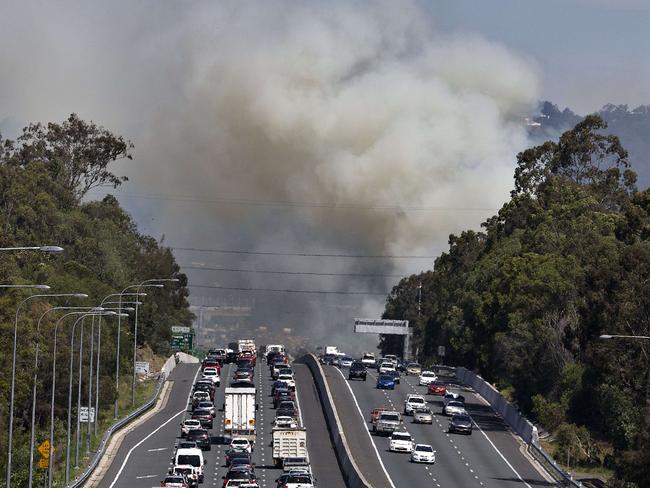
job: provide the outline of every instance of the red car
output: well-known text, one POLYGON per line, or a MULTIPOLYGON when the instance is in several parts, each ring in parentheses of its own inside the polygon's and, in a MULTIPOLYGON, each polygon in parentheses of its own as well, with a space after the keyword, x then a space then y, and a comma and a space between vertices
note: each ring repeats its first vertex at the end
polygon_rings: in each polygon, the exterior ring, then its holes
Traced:
POLYGON ((429 383, 427 393, 432 395, 436 395, 443 396, 446 394, 446 386, 443 382, 437 381, 436 381, 429 383))
POLYGON ((218 361, 214 360, 204 360, 202 366, 202 370, 209 367, 216 368, 218 373, 220 374, 221 370, 221 365, 218 361))
POLYGON ((388 408, 384 407, 379 407, 372 410, 370 416, 370 423, 372 423, 376 422, 382 412, 389 410, 388 408))

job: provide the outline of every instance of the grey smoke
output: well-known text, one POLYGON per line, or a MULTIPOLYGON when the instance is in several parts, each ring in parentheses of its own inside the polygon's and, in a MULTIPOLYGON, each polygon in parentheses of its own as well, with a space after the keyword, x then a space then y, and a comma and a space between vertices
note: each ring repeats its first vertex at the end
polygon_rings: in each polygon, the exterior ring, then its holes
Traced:
MULTIPOLYGON (((190 195, 211 198, 355 204, 356 209, 266 207, 189 201, 122 198, 147 233, 165 234, 167 243, 194 247, 273 250, 336 250, 375 254, 435 254, 444 249, 448 234, 477 225, 506 199, 511 185, 514 154, 527 143, 522 118, 531 111, 539 95, 536 68, 527 60, 480 37, 444 35, 437 31, 435 15, 419 1, 344 2, 257 1, 251 2, 111 2, 109 9, 103 2, 26 5, 14 6, 14 18, 0 20, 1 37, 13 39, 0 48, 0 63, 9 68, 0 79, 0 104, 10 115, 25 120, 57 120, 73 110, 131 138, 136 144, 136 165, 116 168, 132 177, 123 193, 190 195)), ((381 313, 383 298, 257 295, 257 321, 295 328, 320 340, 338 333, 347 338, 353 315, 381 313)), ((276 269, 413 273, 431 267, 431 261, 332 260, 237 258, 231 256, 179 253, 179 261, 276 269)), ((189 274, 193 283, 302 289, 387 290, 396 280, 389 281, 218 274, 199 271, 189 274)))

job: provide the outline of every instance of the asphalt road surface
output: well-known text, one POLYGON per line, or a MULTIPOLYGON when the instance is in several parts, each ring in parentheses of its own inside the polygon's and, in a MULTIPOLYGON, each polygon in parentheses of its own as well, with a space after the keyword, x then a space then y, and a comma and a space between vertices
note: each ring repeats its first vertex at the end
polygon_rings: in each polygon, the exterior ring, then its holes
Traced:
MULTIPOLYGON (((348 372, 332 366, 323 366, 340 416, 351 416, 368 428, 369 413, 373 408, 385 406, 403 413, 403 403, 408 393, 425 395, 434 416, 433 425, 412 423, 412 417, 406 415, 401 430, 407 430, 417 443, 431 444, 436 451, 437 460, 434 465, 412 464, 408 454, 389 452, 389 437, 372 435, 372 439, 383 464, 395 487, 454 487, 532 488, 552 485, 545 480, 521 451, 521 444, 510 432, 493 410, 473 393, 464 389, 462 393, 466 398, 466 409, 475 422, 473 435, 447 434, 449 419, 441 414, 442 402, 440 397, 426 395, 426 387, 417 385, 418 379, 413 376, 402 376, 402 380, 395 390, 379 390, 375 388, 377 373, 369 369, 367 381, 349 381, 342 375, 348 372), (348 384, 354 395, 345 394, 348 384)), ((355 456, 356 461, 363 466, 370 453, 355 456)), ((357 430, 345 433, 348 437, 360 435, 357 430)))
MULTIPOLYGON (((171 460, 176 444, 180 439, 180 423, 191 415, 188 403, 189 396, 199 365, 179 364, 169 377, 174 383, 166 407, 125 437, 116 457, 99 488, 146 488, 159 487, 162 479, 172 466, 171 460)), ((341 488, 345 486, 328 437, 312 436, 312 429, 322 422, 322 408, 309 392, 301 393, 310 383, 298 366, 296 377, 299 410, 307 428, 308 447, 312 469, 320 487, 341 488)), ((260 360, 255 370, 259 407, 257 423, 258 427, 257 438, 253 455, 259 487, 274 488, 281 471, 273 466, 271 443, 272 424, 276 411, 272 408, 271 381, 267 365, 260 360)), ((223 411, 217 411, 212 432, 212 449, 203 453, 207 462, 204 469, 205 479, 202 488, 221 487, 226 470, 224 463, 227 447, 223 432, 223 411)), ((221 385, 217 390, 214 403, 219 410, 224 402, 224 386, 231 380, 235 365, 226 365, 221 372, 221 385)))

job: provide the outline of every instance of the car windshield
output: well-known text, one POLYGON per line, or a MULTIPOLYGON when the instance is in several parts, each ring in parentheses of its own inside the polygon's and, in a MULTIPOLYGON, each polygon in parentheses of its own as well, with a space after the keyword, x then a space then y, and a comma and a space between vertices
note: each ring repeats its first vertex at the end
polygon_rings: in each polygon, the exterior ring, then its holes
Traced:
POLYGON ((190 427, 199 426, 200 424, 201 423, 197 420, 186 420, 185 423, 186 426, 190 427))
POLYGON ((213 405, 212 402, 199 402, 199 408, 212 408, 213 405))
POLYGON ((467 415, 457 415, 453 417, 453 421, 454 420, 458 422, 470 422, 471 420, 469 416, 467 415))
POLYGON ((450 401, 448 404, 448 406, 453 407, 458 407, 462 408, 464 407, 463 403, 462 403, 458 401, 450 401))
POLYGON ((400 433, 396 433, 392 435, 392 439, 394 440, 403 441, 411 441, 411 436, 408 434, 400 433))
POLYGON ((399 416, 395 414, 382 414, 380 417, 381 420, 395 421, 399 421, 399 416))
POLYGON ((311 483, 311 478, 307 475, 290 475, 286 478, 285 483, 311 483))
POLYGON ((183 483, 184 481, 185 480, 181 477, 166 477, 164 481, 166 483, 183 483))
POLYGON ((431 372, 423 372, 422 375, 424 377, 435 377, 435 374, 431 372))
POLYGON ((425 445, 417 445, 415 449, 416 451, 425 452, 433 452, 433 450, 431 446, 425 445))
POLYGON ((383 375, 379 377, 380 382, 381 381, 391 381, 393 380, 392 376, 387 375, 383 375))
POLYGON ((417 363, 410 363, 409 362, 408 367, 419 367, 421 366, 417 363))
POLYGON ((426 401, 422 398, 414 397, 416 398, 412 398, 408 401, 411 403, 415 403, 424 404, 425 402, 426 401))

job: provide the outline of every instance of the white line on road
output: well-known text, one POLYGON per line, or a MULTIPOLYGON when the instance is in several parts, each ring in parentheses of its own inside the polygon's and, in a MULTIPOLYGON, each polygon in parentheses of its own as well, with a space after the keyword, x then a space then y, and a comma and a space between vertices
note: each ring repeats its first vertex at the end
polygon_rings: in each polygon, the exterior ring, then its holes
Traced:
POLYGON ((136 479, 144 479, 156 477, 159 475, 153 474, 149 475, 137 476, 136 479))
POLYGON ((376 454, 378 460, 391 486, 395 488, 395 485, 392 480, 382 460, 376 445, 373 438, 368 429, 365 422, 365 419, 352 389, 348 382, 343 374, 339 368, 333 368, 340 374, 352 397, 362 421, 364 428, 370 440, 376 454))
MULTIPOLYGON (((180 411, 176 413, 171 417, 133 446, 128 452, 113 481, 109 486, 109 488, 113 488, 116 484, 126 465, 132 453, 136 449, 141 445, 147 440, 180 415, 186 412, 187 408, 187 403, 184 408, 180 411)), ((199 367, 192 382, 192 386, 193 385, 200 370, 200 367, 199 367)), ((188 396, 188 403, 189 401, 189 394, 188 396)), ((190 395, 191 393, 191 387, 190 389, 190 395)))
POLYGON ((160 447, 162 448, 158 448, 148 449, 148 452, 154 452, 166 450, 169 449, 166 447, 160 447))

